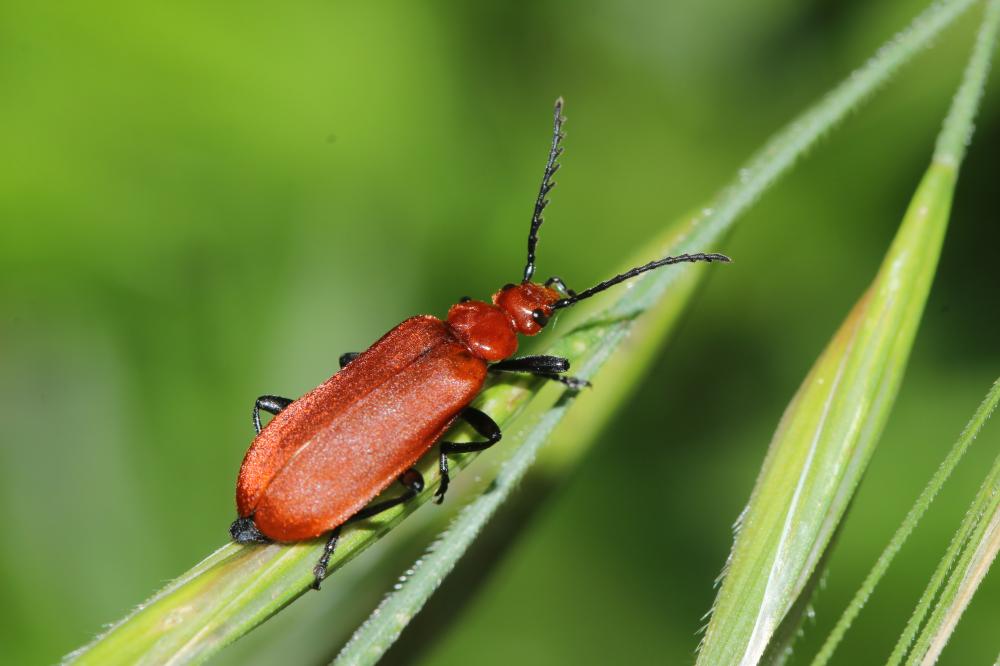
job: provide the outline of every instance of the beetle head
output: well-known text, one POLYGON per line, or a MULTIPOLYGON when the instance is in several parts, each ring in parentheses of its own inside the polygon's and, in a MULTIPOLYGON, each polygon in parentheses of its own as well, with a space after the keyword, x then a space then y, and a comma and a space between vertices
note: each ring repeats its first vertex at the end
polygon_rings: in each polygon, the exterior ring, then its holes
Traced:
POLYGON ((523 335, 533 336, 541 331, 549 320, 553 313, 553 304, 561 298, 560 293, 544 285, 531 282, 524 282, 517 285, 507 284, 493 295, 492 300, 495 305, 506 313, 517 332, 523 335))

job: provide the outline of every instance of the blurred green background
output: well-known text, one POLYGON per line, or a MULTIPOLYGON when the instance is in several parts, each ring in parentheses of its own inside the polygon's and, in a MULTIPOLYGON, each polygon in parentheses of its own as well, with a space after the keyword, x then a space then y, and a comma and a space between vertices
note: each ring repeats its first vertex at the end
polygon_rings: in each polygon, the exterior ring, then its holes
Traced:
MULTIPOLYGON (((567 151, 540 244, 540 271, 583 286, 606 276, 635 248, 678 216, 702 204, 772 132, 850 72, 924 6, 924 0, 862 1, 444 3, 34 3, 7 0, 0 8, 0 418, 0 492, 4 517, 0 567, 0 662, 53 663, 226 540, 238 465, 251 438, 250 407, 259 393, 298 396, 333 373, 340 353, 360 349, 412 313, 441 313, 462 294, 482 297, 521 274, 525 234, 548 139, 551 102, 566 97, 567 151)), ((978 9, 962 20, 763 199, 722 247, 738 263, 713 272, 684 325, 579 469, 547 501, 518 516, 519 536, 475 551, 388 656, 389 663, 690 663, 731 535, 781 412, 825 342, 873 275, 923 169, 975 33, 978 9)), ((810 657, 1000 369, 996 164, 1000 135, 996 85, 988 94, 961 182, 942 262, 898 404, 843 532, 797 654, 810 657)), ((222 654, 216 663, 325 663, 434 532, 403 527, 394 544, 380 544, 328 583, 222 654)), ((993 424, 973 450, 848 636, 835 663, 878 663, 887 655, 997 448, 1000 430, 993 424)), ((996 633, 1000 580, 988 577, 944 654, 945 664, 991 663, 1000 648, 996 633)), ((457 492, 444 508, 425 506, 413 520, 442 522, 461 505, 457 492)), ((492 463, 484 459, 475 474, 489 478, 492 463)))

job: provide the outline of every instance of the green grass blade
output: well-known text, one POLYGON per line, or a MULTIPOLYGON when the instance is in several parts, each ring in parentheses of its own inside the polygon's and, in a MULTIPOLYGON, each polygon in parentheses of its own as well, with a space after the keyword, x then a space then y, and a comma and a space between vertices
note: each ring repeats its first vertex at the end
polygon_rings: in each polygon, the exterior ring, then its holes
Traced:
POLYGON ((896 666, 900 664, 913 644, 922 623, 930 610, 939 591, 953 566, 960 556, 963 548, 969 541, 977 525, 978 518, 973 514, 968 514, 953 538, 940 564, 933 574, 919 601, 915 610, 903 631, 886 664, 896 666))
MULTIPOLYGON (((813 663, 818 666, 827 662, 845 633, 908 536, 987 419, 1000 398, 1000 380, 994 385, 966 428, 909 513, 828 637, 813 663)), ((983 93, 1000 27, 1000 2, 994 0, 988 4, 981 28, 963 80, 939 136, 935 153, 935 160, 958 168, 972 135, 974 117, 983 93)), ((935 574, 891 656, 890 663, 899 663, 910 644, 945 574, 946 569, 935 574)), ((952 561, 958 553, 952 552, 944 561, 952 561)), ((955 547, 963 541, 956 537, 955 547)))
MULTIPOLYGON (((85 664, 142 663, 188 663, 202 661, 255 627, 308 590, 312 567, 322 547, 320 540, 287 546, 246 547, 228 544, 147 601, 90 644, 67 656, 66 661, 85 664)), ((738 217, 812 145, 977 0, 956 0, 931 6, 903 32, 881 48, 869 62, 771 139, 709 206, 683 224, 646 246, 643 258, 661 253, 714 248, 738 217)), ((598 368, 629 333, 635 316, 656 304, 678 280, 695 280, 700 268, 691 267, 654 274, 640 281, 604 314, 601 344, 582 351, 571 344, 568 355, 579 369, 589 362, 598 368)), ((344 531, 331 565, 332 572, 361 552, 430 497, 439 479, 432 459, 419 464, 428 482, 426 490, 412 502, 344 531)), ((536 385, 528 381, 490 386, 477 403, 503 425, 518 415, 538 391, 536 385)), ((579 306, 581 318, 596 312, 607 299, 595 299, 593 304, 579 306)), ((468 457, 456 462, 456 471, 470 462, 468 457)), ((679 281, 675 293, 684 292, 679 281)), ((456 438, 469 437, 465 430, 456 438)))
POLYGON ((935 664, 960 618, 1000 550, 1000 458, 999 456, 965 518, 969 528, 970 536, 963 544, 961 555, 955 563, 948 561, 942 562, 942 567, 952 569, 948 582, 942 593, 932 614, 916 642, 907 660, 907 664, 935 664))
POLYGON ((974 129, 974 119, 981 102, 997 42, 997 34, 1000 27, 1000 4, 995 0, 990 0, 986 6, 983 21, 977 37, 973 52, 964 74, 962 83, 957 93, 938 137, 935 152, 935 160, 958 168, 971 141, 974 129))
MULTIPOLYGON (((935 37, 980 0, 952 0, 943 2, 934 2, 901 31, 880 47, 864 64, 831 90, 825 96, 773 136, 738 172, 738 178, 726 187, 710 206, 702 210, 703 223, 697 226, 681 249, 694 251, 711 245, 711 240, 726 232, 735 218, 749 207, 755 199, 794 164, 826 132, 837 125, 842 119, 895 74, 922 49, 928 47, 935 37)), ((670 275, 651 276, 646 282, 671 280, 670 275)), ((639 304, 646 308, 655 299, 651 298, 639 304)))
POLYGON ((1000 400, 1000 378, 993 385, 985 398, 911 509, 842 615, 812 662, 813 666, 821 666, 827 663, 845 634, 895 557, 959 462, 978 435, 1000 400))
POLYGON ((895 398, 934 274, 949 214, 958 169, 985 76, 982 52, 988 54, 981 38, 939 141, 931 164, 916 192, 895 239, 871 288, 863 295, 800 388, 779 424, 741 525, 699 657, 699 663, 758 664, 794 605, 800 601, 857 487, 895 398))
POLYGON ((955 168, 935 163, 922 180, 895 240, 873 285, 862 297, 812 369, 781 419, 742 521, 699 657, 699 663, 758 663, 790 608, 797 601, 844 513, 870 457, 900 383, 937 262, 955 180, 955 168))

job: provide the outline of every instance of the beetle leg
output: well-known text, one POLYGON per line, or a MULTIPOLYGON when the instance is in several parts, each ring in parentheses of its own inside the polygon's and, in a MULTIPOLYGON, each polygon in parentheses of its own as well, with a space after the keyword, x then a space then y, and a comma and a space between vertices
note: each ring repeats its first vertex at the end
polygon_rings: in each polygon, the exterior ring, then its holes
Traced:
POLYGON ((490 371, 499 372, 519 372, 528 373, 562 383, 571 389, 576 390, 591 386, 589 381, 560 374, 568 371, 570 365, 568 359, 554 356, 540 355, 538 356, 527 356, 509 359, 492 364, 489 368, 490 371))
POLYGON ((570 365, 569 360, 561 357, 546 355, 531 355, 512 358, 492 364, 489 368, 491 371, 538 372, 560 373, 568 371, 570 365))
POLYGON ((468 423, 480 435, 487 438, 487 441, 459 443, 444 441, 440 442, 440 456, 439 460, 440 484, 435 494, 435 502, 441 505, 450 482, 449 467, 447 455, 457 453, 466 453, 482 451, 499 442, 502 436, 500 428, 492 418, 483 412, 473 407, 467 407, 458 415, 468 423))
POLYGON ((263 395, 256 399, 252 414, 252 418, 256 433, 259 435, 262 429, 260 421, 260 411, 263 410, 276 415, 286 408, 293 400, 277 396, 267 395, 263 395))
POLYGON ((576 295, 575 291, 567 287, 562 279, 557 276, 552 276, 543 284, 547 287, 553 288, 565 296, 571 297, 576 295))
MULTIPOLYGON (((277 396, 267 395, 257 397, 253 411, 252 417, 256 433, 259 435, 262 429, 259 412, 263 410, 276 415, 286 408, 293 400, 277 396)), ((361 354, 350 352, 340 356, 339 363, 341 369, 351 362, 361 354)))
POLYGON ((409 500, 416 496, 424 487, 424 480, 422 474, 414 468, 410 468, 400 476, 398 480, 407 490, 400 496, 377 503, 361 510, 349 519, 348 523, 366 519, 409 500))
POLYGON ((584 388, 588 388, 592 386, 590 382, 581 378, 561 375, 555 373, 539 372, 533 372, 534 375, 559 382, 563 384, 573 391, 579 391, 584 388))
MULTIPOLYGON (((410 500, 422 491, 424 487, 424 479, 420 472, 413 467, 402 474, 397 480, 408 489, 400 496, 374 504, 361 510, 346 521, 345 524, 355 522, 369 518, 388 509, 410 500)), ((326 576, 329 563, 338 541, 343 524, 331 531, 321 557, 313 569, 314 576, 313 589, 319 590, 321 582, 326 576)))
POLYGON ((313 590, 319 590, 321 584, 327 573, 328 564, 337 544, 341 532, 342 526, 338 526, 331 531, 324 548, 323 553, 313 570, 314 578, 312 585, 313 590))

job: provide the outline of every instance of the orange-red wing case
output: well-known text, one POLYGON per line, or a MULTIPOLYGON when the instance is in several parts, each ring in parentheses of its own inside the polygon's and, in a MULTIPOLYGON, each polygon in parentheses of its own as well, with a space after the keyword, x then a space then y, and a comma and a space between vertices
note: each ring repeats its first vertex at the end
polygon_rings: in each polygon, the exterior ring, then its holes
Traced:
POLYGON ((254 513, 256 526, 267 536, 283 542, 315 537, 341 524, 394 481, 434 444, 461 410, 478 394, 485 379, 487 366, 458 342, 441 320, 428 316, 411 318, 397 326, 337 374, 278 414, 253 442, 243 462, 237 486, 237 505, 241 517, 254 513))

